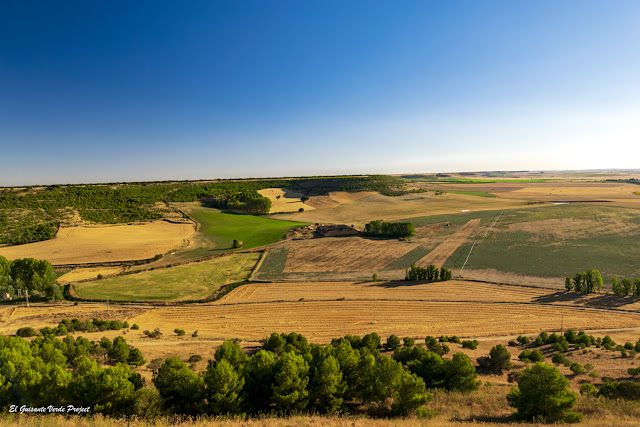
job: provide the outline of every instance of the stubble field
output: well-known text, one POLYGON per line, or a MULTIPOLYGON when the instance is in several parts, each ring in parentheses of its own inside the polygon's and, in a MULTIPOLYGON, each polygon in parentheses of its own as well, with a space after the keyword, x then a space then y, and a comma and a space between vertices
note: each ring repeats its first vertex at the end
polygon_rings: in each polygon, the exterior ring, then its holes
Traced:
POLYGON ((149 259, 158 254, 163 254, 184 245, 195 231, 193 224, 176 224, 163 221, 154 221, 148 223, 129 225, 95 226, 61 227, 56 237, 52 240, 0 248, 0 254, 10 260, 18 258, 32 257, 38 259, 44 259, 55 265, 95 263, 149 259))

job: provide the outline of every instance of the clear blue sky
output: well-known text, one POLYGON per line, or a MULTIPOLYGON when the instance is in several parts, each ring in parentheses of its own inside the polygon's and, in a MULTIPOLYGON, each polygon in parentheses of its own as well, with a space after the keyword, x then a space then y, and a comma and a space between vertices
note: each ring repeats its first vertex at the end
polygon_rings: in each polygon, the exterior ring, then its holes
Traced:
POLYGON ((640 1, 371 1, 240 1, 24 1, 0 2, 0 185, 330 174, 492 170, 612 168, 640 168, 640 1))

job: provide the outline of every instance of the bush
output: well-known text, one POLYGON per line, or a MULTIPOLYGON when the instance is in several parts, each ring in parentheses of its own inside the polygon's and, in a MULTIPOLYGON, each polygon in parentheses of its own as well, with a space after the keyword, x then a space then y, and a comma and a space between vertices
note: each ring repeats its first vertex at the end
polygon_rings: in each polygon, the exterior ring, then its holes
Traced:
POLYGON ((518 336, 517 340, 520 344, 524 345, 529 344, 530 341, 528 337, 526 336, 521 335, 519 336, 518 336))
POLYGON ((517 414, 521 419, 541 421, 549 423, 560 422, 579 422, 582 418, 582 414, 571 411, 577 400, 577 394, 568 390, 569 381, 553 366, 543 363, 536 363, 522 372, 517 388, 513 389, 507 396, 508 403, 517 409, 517 414))
POLYGON ((597 390, 595 386, 589 383, 585 383, 580 386, 580 394, 584 396, 594 396, 597 394, 597 390))
POLYGON ((544 360, 544 357, 541 351, 537 350, 532 351, 528 350, 524 350, 518 357, 520 360, 525 361, 536 362, 540 362, 544 360))
POLYGON ((405 347, 413 347, 415 344, 415 339, 410 337, 407 337, 403 338, 403 343, 405 347))
POLYGON ((174 333, 175 333, 179 336, 183 336, 187 333, 184 330, 176 328, 175 330, 174 328, 174 333))
POLYGON ((573 363, 570 365, 570 369, 571 371, 574 375, 578 375, 584 373, 584 369, 582 365, 578 363, 573 363))
POLYGON ((377 281, 379 280, 378 275, 377 273, 373 273, 372 277, 372 281, 377 281))
POLYGON ((387 338, 387 342, 385 345, 385 349, 390 350, 392 350, 391 351, 400 346, 400 340, 396 335, 392 335, 387 338))
POLYGON ((133 324, 131 327, 132 330, 139 330, 139 326, 137 324, 133 324))
POLYGON ((192 333, 192 337, 198 337, 198 331, 195 331, 192 333))
POLYGON ((475 350, 475 348, 476 350, 479 343, 477 340, 464 340, 466 341, 462 341, 462 348, 467 348, 475 350))
POLYGON ((16 335, 20 337, 29 337, 36 336, 37 334, 34 328, 28 327, 24 327, 17 330, 16 335))

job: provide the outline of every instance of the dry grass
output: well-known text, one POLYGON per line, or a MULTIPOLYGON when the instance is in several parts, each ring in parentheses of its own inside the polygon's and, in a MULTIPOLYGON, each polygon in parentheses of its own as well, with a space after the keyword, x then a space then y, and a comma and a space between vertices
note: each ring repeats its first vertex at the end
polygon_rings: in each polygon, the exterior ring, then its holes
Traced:
POLYGON ((99 274, 103 275, 105 277, 122 273, 126 268, 119 266, 117 267, 98 267, 76 268, 63 275, 58 278, 58 284, 65 284, 85 280, 96 279, 99 274))
POLYGON ((472 219, 462 226, 451 236, 423 258, 415 264, 422 267, 426 267, 433 264, 440 268, 446 261, 457 249, 460 245, 464 244, 479 224, 482 219, 472 219))
POLYGON ((415 248, 417 245, 396 240, 375 240, 358 237, 338 237, 330 238, 291 241, 286 244, 289 248, 289 254, 286 261, 284 272, 317 272, 332 271, 336 272, 357 271, 376 271, 415 248))
POLYGON ((285 188, 268 188, 266 189, 258 190, 259 194, 270 199, 272 203, 270 213, 281 212, 296 212, 301 208, 308 210, 313 210, 314 207, 301 201, 302 194, 290 190, 285 188))
POLYGON ((158 254, 162 254, 180 246, 194 233, 194 226, 190 224, 175 224, 164 221, 155 221, 150 223, 131 225, 99 226, 88 226, 61 228, 56 238, 51 240, 16 246, 0 248, 0 254, 11 260, 17 258, 32 257, 38 259, 45 259, 55 265, 93 263, 134 260, 151 258, 158 254))
POLYGON ((361 198, 352 202, 335 206, 331 208, 322 208, 318 206, 313 211, 280 215, 279 218, 316 223, 341 223, 351 225, 362 226, 372 220, 382 219, 388 221, 422 216, 459 213, 460 210, 480 211, 487 210, 498 210, 526 206, 526 202, 515 200, 506 200, 498 198, 480 197, 461 194, 455 194, 447 193, 437 196, 432 193, 421 193, 393 197, 376 194, 361 198))

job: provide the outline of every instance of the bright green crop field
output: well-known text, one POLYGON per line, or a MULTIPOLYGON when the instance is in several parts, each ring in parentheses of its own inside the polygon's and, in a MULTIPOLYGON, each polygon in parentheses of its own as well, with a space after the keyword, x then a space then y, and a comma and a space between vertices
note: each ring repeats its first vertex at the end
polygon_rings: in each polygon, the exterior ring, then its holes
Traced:
POLYGON ((138 273, 81 283, 75 285, 75 293, 79 298, 119 301, 179 301, 199 299, 205 298, 213 294, 225 284, 242 281, 247 279, 259 258, 260 253, 238 253, 206 261, 167 268, 145 271, 138 273))

